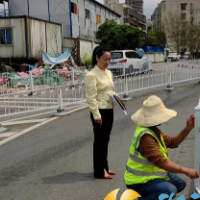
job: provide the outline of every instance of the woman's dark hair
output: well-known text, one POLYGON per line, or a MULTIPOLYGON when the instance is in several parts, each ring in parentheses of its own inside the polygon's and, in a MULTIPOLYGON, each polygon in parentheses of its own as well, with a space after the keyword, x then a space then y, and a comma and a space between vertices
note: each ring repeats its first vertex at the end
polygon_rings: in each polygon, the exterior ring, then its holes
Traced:
POLYGON ((105 52, 111 52, 109 48, 110 47, 102 46, 97 46, 93 51, 92 59, 92 63, 93 67, 97 64, 96 57, 97 55, 99 59, 105 52))

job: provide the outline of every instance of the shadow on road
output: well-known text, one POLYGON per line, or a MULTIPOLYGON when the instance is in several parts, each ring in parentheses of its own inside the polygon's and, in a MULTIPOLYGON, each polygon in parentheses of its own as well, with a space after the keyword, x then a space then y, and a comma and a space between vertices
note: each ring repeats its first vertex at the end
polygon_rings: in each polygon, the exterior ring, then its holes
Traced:
POLYGON ((70 172, 66 172, 66 173, 54 176, 47 177, 42 179, 43 184, 69 184, 82 181, 92 181, 96 180, 94 178, 93 172, 89 173, 70 172))

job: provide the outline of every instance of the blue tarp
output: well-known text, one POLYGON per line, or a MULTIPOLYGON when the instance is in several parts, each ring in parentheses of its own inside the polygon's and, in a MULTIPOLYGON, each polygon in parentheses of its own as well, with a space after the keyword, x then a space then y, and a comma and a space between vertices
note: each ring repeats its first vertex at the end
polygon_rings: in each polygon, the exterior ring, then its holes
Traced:
POLYGON ((154 53, 163 53, 164 51, 164 47, 156 46, 143 46, 142 48, 145 52, 154 53))
POLYGON ((53 65, 54 64, 59 64, 64 62, 68 60, 71 55, 71 52, 68 50, 67 49, 64 53, 56 56, 53 56, 48 53, 43 52, 42 54, 42 58, 44 63, 53 65))

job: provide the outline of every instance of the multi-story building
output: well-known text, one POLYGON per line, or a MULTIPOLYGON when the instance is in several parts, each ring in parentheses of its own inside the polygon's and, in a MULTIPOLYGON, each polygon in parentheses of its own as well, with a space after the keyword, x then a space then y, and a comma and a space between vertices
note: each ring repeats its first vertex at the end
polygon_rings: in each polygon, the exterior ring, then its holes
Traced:
POLYGON ((146 16, 136 11, 130 6, 128 5, 123 3, 119 3, 119 1, 117 0, 105 0, 104 2, 105 6, 111 9, 116 11, 117 12, 121 15, 120 23, 136 27, 140 29, 145 33, 146 33, 146 16))
POLYGON ((152 16, 152 20, 155 28, 156 27, 157 27, 164 23, 165 16, 166 16, 172 12, 175 13, 180 16, 183 21, 191 21, 191 22, 199 24, 200 22, 200 0, 163 0, 156 8, 152 16))
MULTIPOLYGON (((160 27, 160 26, 165 24, 166 20, 165 17, 169 16, 171 13, 175 13, 176 15, 180 17, 180 18, 183 23, 187 21, 187 22, 191 22, 196 24, 200 24, 200 0, 163 0, 157 7, 154 12, 152 16, 153 26, 155 28, 160 27)), ((175 42, 167 36, 167 43, 170 48, 174 51, 177 50, 177 46, 176 42, 175 42)), ((179 47, 178 51, 180 51, 182 47, 182 49, 186 48, 185 40, 183 39, 179 45, 179 47)))
POLYGON ((143 14, 143 0, 125 0, 125 3, 132 7, 134 10, 143 14))
POLYGON ((166 11, 166 4, 165 0, 161 1, 155 9, 153 14, 151 18, 151 19, 153 22, 153 27, 156 28, 161 26, 162 22, 162 21, 164 18, 166 11))
POLYGON ((108 20, 115 19, 120 24, 120 15, 113 10, 110 9, 105 6, 94 0, 64 0, 60 1, 50 0, 31 0, 27 1, 17 0, 9 0, 9 8, 11 12, 12 16, 26 15, 32 17, 40 18, 40 19, 52 22, 61 23, 62 25, 62 36, 65 37, 75 38, 80 37, 90 39, 94 39, 94 32, 96 32, 101 24, 108 20))

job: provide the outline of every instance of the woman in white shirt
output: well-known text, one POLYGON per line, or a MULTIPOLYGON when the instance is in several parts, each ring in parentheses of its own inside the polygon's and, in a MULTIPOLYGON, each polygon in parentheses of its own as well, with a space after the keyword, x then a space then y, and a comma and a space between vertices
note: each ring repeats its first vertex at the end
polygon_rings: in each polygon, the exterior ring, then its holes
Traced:
POLYGON ((114 103, 109 95, 114 93, 114 89, 113 76, 111 71, 107 70, 108 65, 109 66, 111 58, 111 53, 108 47, 99 46, 94 49, 92 63, 94 67, 91 71, 87 73, 85 82, 86 86, 86 95, 89 106, 91 113, 91 119, 93 126, 94 135, 93 154, 93 160, 94 174, 95 178, 99 178, 112 179, 112 175, 115 175, 115 172, 110 170, 109 169, 107 158, 108 154, 108 146, 113 123, 113 109, 114 103))

